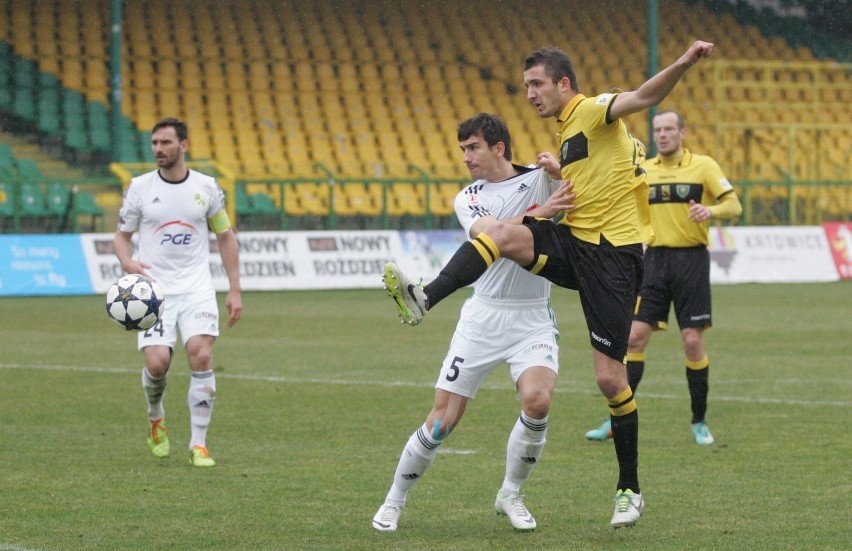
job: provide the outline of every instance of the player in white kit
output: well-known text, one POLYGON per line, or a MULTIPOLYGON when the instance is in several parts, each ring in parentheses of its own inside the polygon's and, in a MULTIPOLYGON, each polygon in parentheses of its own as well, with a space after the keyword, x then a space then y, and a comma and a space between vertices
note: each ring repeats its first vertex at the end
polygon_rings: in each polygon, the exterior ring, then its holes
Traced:
POLYGON ((187 354, 191 375, 188 397, 191 431, 189 446, 191 465, 210 468, 216 464, 207 451, 206 437, 216 393, 216 382, 212 364, 213 345, 219 333, 218 307, 209 266, 210 230, 214 231, 229 285, 226 301, 229 328, 240 319, 242 308, 239 269, 238 243, 225 208, 224 194, 215 179, 187 168, 184 155, 188 149, 188 129, 182 121, 167 117, 156 124, 152 132, 152 149, 159 169, 132 179, 124 197, 114 240, 114 249, 124 272, 143 274, 157 281, 166 296, 164 316, 154 327, 138 334, 138 347, 143 353, 145 365, 142 371, 142 384, 148 405, 149 429, 148 444, 152 453, 159 458, 169 457, 170 447, 164 420, 163 398, 178 331, 187 354), (133 254, 132 234, 139 231, 138 252, 133 254))
MULTIPOLYGON (((468 401, 473 399, 485 378, 499 364, 506 362, 519 393, 522 409, 508 439, 505 477, 495 502, 496 512, 507 515, 515 530, 533 530, 537 523, 524 504, 519 487, 530 475, 545 445, 549 407, 558 372, 558 330, 550 302, 550 282, 530 273, 511 261, 498 259, 474 285, 474 294, 463 306, 457 327, 437 381, 433 407, 424 424, 412 434, 402 452, 390 490, 371 523, 378 531, 395 531, 409 490, 433 462, 439 447, 461 420, 468 401)), ((455 201, 456 216, 471 239, 497 220, 520 223, 524 215, 550 218, 571 208, 570 184, 561 182, 559 163, 551 153, 538 155, 538 168, 523 167, 512 164, 510 135, 504 122, 495 115, 481 113, 459 124, 458 137, 464 161, 476 181, 460 192, 455 201)))

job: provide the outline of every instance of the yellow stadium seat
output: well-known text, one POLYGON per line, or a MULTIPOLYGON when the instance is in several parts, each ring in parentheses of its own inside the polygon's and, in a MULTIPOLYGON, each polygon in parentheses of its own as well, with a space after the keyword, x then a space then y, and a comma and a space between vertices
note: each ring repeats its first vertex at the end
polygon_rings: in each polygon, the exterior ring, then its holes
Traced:
POLYGON ((397 217, 409 215, 412 216, 422 216, 425 212, 425 184, 395 183, 389 188, 387 210, 389 215, 397 217))

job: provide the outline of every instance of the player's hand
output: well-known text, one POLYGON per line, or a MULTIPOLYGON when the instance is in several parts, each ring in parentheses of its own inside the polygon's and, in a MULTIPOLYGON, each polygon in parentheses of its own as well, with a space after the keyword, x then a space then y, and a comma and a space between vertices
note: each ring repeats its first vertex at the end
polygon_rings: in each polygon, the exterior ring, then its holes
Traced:
POLYGON ((233 327, 236 322, 240 320, 242 311, 241 292, 238 290, 230 290, 226 298, 226 307, 229 315, 228 324, 227 322, 228 327, 233 327))
POLYGON ((574 201, 577 195, 573 191, 573 182, 569 179, 562 181, 558 187, 546 201, 529 212, 529 215, 544 218, 552 218, 561 213, 575 209, 574 201))
POLYGON ((698 203, 697 204, 694 200, 690 200, 689 214, 688 215, 689 219, 697 223, 703 222, 711 218, 711 213, 708 207, 702 204, 698 203))
POLYGON ((687 51, 681 57, 679 61, 690 67, 702 59, 710 57, 715 47, 713 43, 701 41, 700 40, 694 42, 687 51))
POLYGON ((151 280, 156 280, 146 271, 151 267, 150 264, 136 260, 132 259, 122 263, 122 268, 126 274, 138 274, 142 275, 151 280))
POLYGON ((542 152, 537 155, 536 167, 540 168, 544 168, 553 180, 561 179, 561 168, 558 161, 554 155, 549 152, 542 152))

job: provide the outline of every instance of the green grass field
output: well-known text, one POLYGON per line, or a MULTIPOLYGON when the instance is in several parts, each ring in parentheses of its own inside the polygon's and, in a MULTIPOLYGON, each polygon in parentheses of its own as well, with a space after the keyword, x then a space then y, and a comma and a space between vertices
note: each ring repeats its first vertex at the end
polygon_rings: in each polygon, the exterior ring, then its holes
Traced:
POLYGON ((636 528, 613 530, 609 525, 617 471, 612 443, 587 443, 582 434, 605 418, 606 408, 596 389, 589 348, 576 295, 560 289, 553 296, 561 330, 561 374, 550 417, 547 449, 524 492, 539 525, 534 533, 517 533, 493 511, 493 498, 503 478, 505 439, 520 409, 505 367, 491 376, 433 466, 411 492, 397 534, 374 533, 369 522, 388 489, 401 448, 431 408, 432 387, 466 292, 439 305, 419 328, 401 327, 383 290, 245 293, 244 319, 233 329, 224 329, 216 349, 218 398, 207 443, 219 465, 208 470, 190 468, 185 451, 189 435, 186 397, 189 373, 182 350, 176 354, 165 402, 174 453, 170 459, 156 460, 145 447, 146 417, 135 338, 108 322, 100 297, 0 298, 0 551, 196 549, 231 550, 613 550, 711 550, 848 549, 852 543, 849 421, 852 409, 852 283, 825 284, 717 286, 714 290, 714 327, 707 335, 711 367, 711 394, 708 421, 718 442, 713 447, 698 447, 691 440, 683 358, 676 330, 654 336, 638 400, 641 420, 640 475, 647 508, 636 528))

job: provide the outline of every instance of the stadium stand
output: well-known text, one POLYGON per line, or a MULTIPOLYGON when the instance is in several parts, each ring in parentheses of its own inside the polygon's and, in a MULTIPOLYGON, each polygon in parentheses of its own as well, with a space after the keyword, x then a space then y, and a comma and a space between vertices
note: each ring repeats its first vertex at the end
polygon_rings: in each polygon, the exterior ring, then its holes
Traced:
MULTIPOLYGON (((456 123, 478 111, 496 111, 509 121, 517 162, 530 162, 538 151, 555 148, 554 125, 537 117, 525 100, 519 76, 524 54, 544 44, 537 26, 524 23, 539 8, 552 15, 554 28, 573 29, 555 42, 572 54, 579 69, 581 89, 590 94, 617 88, 634 89, 646 78, 641 63, 630 62, 645 46, 645 26, 636 24, 635 14, 645 13, 643 0, 585 2, 569 13, 542 1, 501 3, 499 10, 483 0, 462 3, 394 1, 304 2, 297 0, 211 0, 196 2, 124 2, 122 68, 123 96, 117 160, 133 163, 150 161, 149 130, 161 116, 176 115, 191 124, 191 159, 215 159, 245 182, 276 180, 287 184, 267 183, 254 191, 290 216, 323 216, 332 208, 344 217, 376 217, 375 210, 387 196, 390 217, 452 216, 452 195, 468 176, 460 161, 455 136, 456 123), (338 179, 363 180, 342 187, 330 206, 328 185, 309 181, 299 185, 287 180, 323 178, 328 171, 338 179), (407 183, 413 172, 424 173, 434 184, 426 201, 425 185, 407 183), (384 194, 367 182, 372 178, 399 180, 384 194)), ((815 54, 843 56, 842 48, 806 46, 804 38, 789 39, 791 22, 735 6, 728 11, 694 0, 668 2, 660 14, 660 64, 669 63, 696 37, 718 42, 715 59, 691 72, 662 108, 680 109, 690 122, 689 146, 717 157, 733 180, 784 181, 788 179, 850 180, 852 79, 848 64, 818 63, 815 54), (761 32, 769 20, 772 32, 761 32)), ((108 113, 108 0, 0 0, 0 108, 63 147, 71 162, 101 162, 110 156, 112 136, 108 113)), ((627 122, 633 133, 648 140, 647 117, 634 114, 627 122)))

